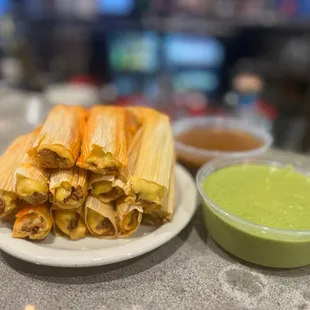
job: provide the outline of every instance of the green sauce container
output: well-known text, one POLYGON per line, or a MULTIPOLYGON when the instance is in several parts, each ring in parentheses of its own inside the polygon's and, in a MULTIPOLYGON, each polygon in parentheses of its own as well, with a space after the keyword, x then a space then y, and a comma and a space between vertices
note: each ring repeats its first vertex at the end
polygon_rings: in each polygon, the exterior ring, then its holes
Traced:
MULTIPOLYGON (((243 260, 259 265, 277 268, 294 268, 304 266, 310 264, 310 230, 298 230, 286 228, 277 228, 253 222, 236 215, 232 212, 228 212, 223 208, 210 199, 203 186, 205 180, 218 170, 233 166, 246 165, 265 165, 280 168, 284 168, 291 164, 289 162, 279 161, 274 158, 267 159, 255 158, 238 158, 234 159, 220 159, 209 163, 200 168, 196 178, 197 186, 203 199, 203 211, 205 224, 207 229, 214 240, 225 250, 243 260)), ((298 172, 306 173, 297 164, 291 167, 298 172)), ((255 175, 252 176, 254 181, 255 175)), ((249 205, 249 208, 254 207, 249 205)))

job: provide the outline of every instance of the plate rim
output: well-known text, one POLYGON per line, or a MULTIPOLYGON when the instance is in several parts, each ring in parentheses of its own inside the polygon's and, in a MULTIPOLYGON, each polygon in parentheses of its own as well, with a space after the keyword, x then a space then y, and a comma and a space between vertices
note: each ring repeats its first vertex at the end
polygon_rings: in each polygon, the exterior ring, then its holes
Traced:
POLYGON ((177 162, 175 171, 176 181, 180 183, 182 190, 186 186, 186 191, 181 190, 181 199, 177 201, 178 205, 178 209, 174 215, 174 221, 168 223, 161 226, 150 233, 137 239, 138 240, 121 245, 115 247, 122 248, 117 255, 108 255, 115 252, 115 248, 97 249, 87 250, 89 251, 66 249, 58 249, 40 246, 40 243, 31 242, 21 239, 15 239, 5 233, 0 233, 0 249, 10 255, 19 259, 35 264, 56 267, 71 267, 75 268, 82 267, 89 267, 105 265, 116 263, 137 257, 153 250, 161 246, 169 241, 181 232, 185 228, 192 218, 197 208, 198 192, 193 178, 187 170, 177 162), (133 244, 135 251, 129 251, 133 244), (36 253, 41 251, 44 254, 36 253), (183 213, 187 213, 185 218, 183 213), (67 254, 71 252, 71 256, 67 254), (24 245, 27 241, 27 246, 24 245))

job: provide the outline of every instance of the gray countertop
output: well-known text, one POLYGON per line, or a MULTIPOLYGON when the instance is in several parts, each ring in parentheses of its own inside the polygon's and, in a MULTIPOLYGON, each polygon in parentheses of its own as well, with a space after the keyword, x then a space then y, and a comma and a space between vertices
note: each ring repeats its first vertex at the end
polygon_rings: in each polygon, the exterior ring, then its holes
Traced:
MULTIPOLYGON (((291 270, 274 270, 262 268, 240 262, 219 248, 212 240, 204 227, 200 207, 194 218, 190 223, 179 235, 163 246, 143 256, 121 263, 106 266, 76 269, 44 267, 21 261, 0 251, 0 309, 137 309, 256 309, 290 309, 297 309, 301 310, 310 309, 310 268, 303 268, 291 270)), ((310 159, 294 154, 271 151, 281 157, 288 157, 292 160, 301 162, 306 165, 310 163, 310 159)), ((23 124, 19 123, 14 133, 22 131, 23 124)))

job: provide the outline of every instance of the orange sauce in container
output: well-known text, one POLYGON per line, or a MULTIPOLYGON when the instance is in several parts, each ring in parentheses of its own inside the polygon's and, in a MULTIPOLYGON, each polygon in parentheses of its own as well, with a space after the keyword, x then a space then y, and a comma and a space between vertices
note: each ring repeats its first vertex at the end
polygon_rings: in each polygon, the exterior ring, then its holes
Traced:
POLYGON ((221 129, 213 127, 208 128, 194 128, 187 131, 177 136, 177 140, 189 146, 201 149, 213 151, 238 152, 251 150, 262 146, 264 141, 247 132, 241 130, 235 129, 221 129))
MULTIPOLYGON (((176 140, 187 146, 206 151, 223 152, 223 155, 238 152, 244 152, 253 150, 261 147, 265 144, 263 140, 248 132, 238 129, 211 127, 195 127, 197 128, 192 128, 177 135, 176 140)), ((193 156, 179 152, 177 158, 191 170, 196 169, 207 161, 216 158, 210 153, 210 157, 202 156, 197 153, 193 156)))

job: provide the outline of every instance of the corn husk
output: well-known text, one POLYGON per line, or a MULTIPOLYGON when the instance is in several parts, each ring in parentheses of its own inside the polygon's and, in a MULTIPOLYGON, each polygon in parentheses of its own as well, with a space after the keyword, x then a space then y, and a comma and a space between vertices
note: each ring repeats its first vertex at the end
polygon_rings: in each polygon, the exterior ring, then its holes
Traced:
POLYGON ((129 196, 128 197, 121 199, 116 202, 116 208, 118 220, 119 230, 119 236, 123 237, 127 237, 133 234, 139 227, 142 219, 143 209, 141 203, 137 202, 136 201, 135 197, 129 196))
POLYGON ((87 115, 87 113, 85 109, 81 107, 72 107, 60 105, 52 109, 42 127, 40 132, 29 153, 29 155, 35 159, 41 167, 48 168, 70 168, 74 165, 79 154, 82 139, 82 135, 85 128, 85 122, 87 115))
POLYGON ((83 203, 87 195, 88 188, 87 181, 87 171, 76 166, 70 169, 58 170, 51 173, 50 180, 49 189, 51 194, 50 199, 51 203, 57 206, 58 208, 70 210, 71 209, 78 209, 83 203))
POLYGON ((96 173, 105 174, 116 174, 127 165, 127 146, 125 128, 126 114, 126 110, 120 107, 104 106, 95 106, 90 111, 81 149, 81 154, 77 162, 78 166, 85 169, 90 170, 96 173))
POLYGON ((138 200, 140 200, 160 205, 167 193, 169 187, 171 166, 174 159, 173 135, 168 117, 157 112, 152 113, 148 113, 148 117, 136 134, 130 146, 127 166, 124 170, 124 175, 130 183, 132 191, 136 195, 138 200))
POLYGON ((138 130, 142 125, 144 119, 140 110, 139 109, 141 108, 132 108, 128 107, 126 111, 126 121, 125 125, 126 129, 125 130, 126 134, 127 148, 129 149, 130 146, 138 130))
POLYGON ((84 211, 82 206, 77 210, 63 210, 56 207, 58 206, 51 206, 51 213, 53 218, 53 222, 54 234, 57 236, 64 236, 72 240, 78 240, 84 238, 87 234, 87 228, 84 221, 84 211))
POLYGON ((23 156, 31 146, 35 138, 35 134, 33 133, 27 135, 21 136, 15 139, 5 152, 0 158, 0 219, 2 219, 14 216, 18 208, 19 201, 14 186, 14 176, 17 169, 21 161, 23 156))
POLYGON ((16 215, 16 219, 13 227, 12 238, 27 238, 33 240, 39 240, 43 239, 48 236, 51 230, 53 223, 52 217, 50 213, 48 204, 43 204, 39 205, 31 206, 33 205, 28 205, 22 208, 16 215))
POLYGON ((85 222, 90 233, 96 237, 113 238, 117 237, 118 234, 117 217, 113 204, 109 203, 103 203, 96 198, 92 196, 88 196, 85 202, 85 222))
POLYGON ((48 190, 49 174, 42 168, 37 164, 37 162, 26 153, 25 153, 15 173, 14 182, 14 187, 16 192, 19 197, 25 201, 30 204, 38 205, 43 203, 47 201, 49 194, 48 190))
POLYGON ((168 193, 164 199, 162 204, 160 206, 150 203, 143 202, 143 218, 142 220, 143 224, 158 226, 163 224, 171 220, 173 216, 174 210, 175 188, 175 164, 173 163, 171 170, 171 175, 168 193))
POLYGON ((102 175, 93 173, 90 178, 89 185, 92 195, 104 203, 114 201, 121 197, 121 196, 128 195, 130 191, 130 187, 122 175, 115 176, 113 175, 102 175))
POLYGON ((132 107, 127 107, 127 110, 130 112, 132 120, 135 125, 135 127, 139 127, 144 124, 144 123, 149 121, 149 119, 162 116, 163 114, 158 111, 151 108, 139 106, 130 106, 132 107))

